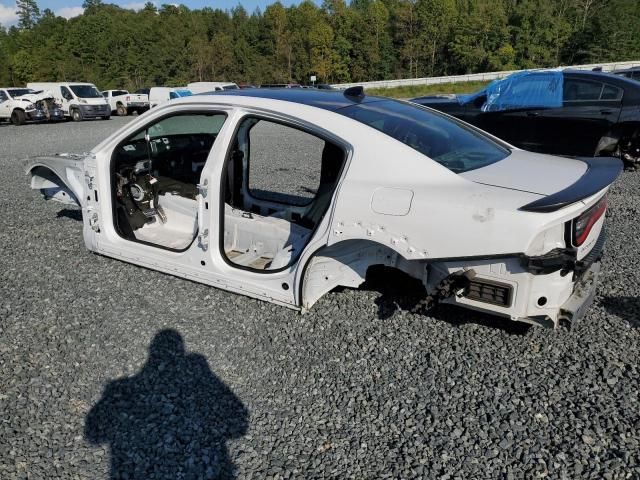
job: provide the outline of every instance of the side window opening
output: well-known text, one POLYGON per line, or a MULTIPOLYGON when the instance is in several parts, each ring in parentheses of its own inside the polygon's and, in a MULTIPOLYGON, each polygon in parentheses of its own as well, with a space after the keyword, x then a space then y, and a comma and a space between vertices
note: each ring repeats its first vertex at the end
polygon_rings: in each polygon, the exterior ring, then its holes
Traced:
POLYGON ((198 114, 180 114, 162 119, 131 136, 116 148, 112 161, 112 185, 115 209, 114 222, 118 233, 124 238, 174 250, 185 250, 197 236, 197 188, 202 171, 219 132, 227 116, 222 113, 198 114))
POLYGON ((346 157, 343 149, 337 145, 316 135, 287 125, 264 119, 249 117, 241 122, 232 144, 223 174, 223 253, 229 261, 239 267, 262 271, 274 271, 288 267, 296 261, 330 206, 346 157))

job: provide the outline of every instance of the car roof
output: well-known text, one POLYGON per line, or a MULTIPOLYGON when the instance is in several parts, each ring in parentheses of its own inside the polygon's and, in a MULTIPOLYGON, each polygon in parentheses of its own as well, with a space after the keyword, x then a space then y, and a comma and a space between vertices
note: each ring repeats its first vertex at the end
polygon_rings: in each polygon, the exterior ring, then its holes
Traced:
POLYGON ((331 111, 361 103, 370 103, 389 99, 384 97, 372 96, 351 96, 345 95, 344 91, 319 90, 311 89, 271 88, 263 89, 246 89, 230 90, 219 92, 211 92, 210 95, 222 95, 261 98, 286 101, 311 106, 331 111))

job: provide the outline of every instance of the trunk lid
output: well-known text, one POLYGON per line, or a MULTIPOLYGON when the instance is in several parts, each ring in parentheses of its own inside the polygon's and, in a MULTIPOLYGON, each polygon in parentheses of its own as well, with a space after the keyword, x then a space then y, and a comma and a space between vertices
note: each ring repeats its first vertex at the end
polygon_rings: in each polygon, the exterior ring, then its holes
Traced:
POLYGON ((550 195, 566 188, 578 181, 588 169, 588 165, 584 162, 576 159, 540 154, 520 150, 516 150, 505 159, 482 168, 462 173, 462 177, 477 183, 543 195, 550 195))
POLYGON ((620 159, 609 157, 586 157, 572 158, 548 156, 521 151, 517 151, 503 160, 482 168, 461 174, 464 178, 481 184, 538 194, 543 197, 521 207, 520 210, 531 212, 552 212, 589 197, 608 188, 616 179, 624 167, 620 159))

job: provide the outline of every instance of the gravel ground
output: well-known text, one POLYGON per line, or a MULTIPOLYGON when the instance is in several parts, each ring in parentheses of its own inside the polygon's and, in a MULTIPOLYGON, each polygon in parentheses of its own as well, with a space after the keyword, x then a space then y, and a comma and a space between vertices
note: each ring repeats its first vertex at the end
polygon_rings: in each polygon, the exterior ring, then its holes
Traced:
POLYGON ((610 194, 608 255, 597 300, 585 318, 570 329, 555 331, 519 326, 468 311, 442 307, 429 318, 394 308, 412 301, 382 277, 361 291, 344 290, 328 294, 306 315, 89 253, 84 249, 78 212, 44 200, 29 190, 20 159, 53 151, 86 151, 128 119, 115 118, 110 121, 15 127, 0 124, 0 479, 87 478, 173 479, 222 478, 235 474, 242 478, 404 478, 605 479, 640 478, 640 406, 638 396, 640 317, 640 187, 638 174, 625 173, 610 194))

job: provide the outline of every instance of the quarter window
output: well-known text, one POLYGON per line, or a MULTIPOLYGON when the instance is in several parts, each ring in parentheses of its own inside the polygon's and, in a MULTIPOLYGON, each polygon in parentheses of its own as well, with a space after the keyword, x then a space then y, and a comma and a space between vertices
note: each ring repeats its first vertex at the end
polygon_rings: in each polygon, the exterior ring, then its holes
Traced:
POLYGON ((603 85, 602 83, 590 81, 573 79, 565 79, 564 86, 564 94, 563 101, 588 101, 599 100, 603 85))
POLYGON ((602 92, 601 100, 621 100, 622 96, 622 89, 609 85, 605 85, 602 92))

